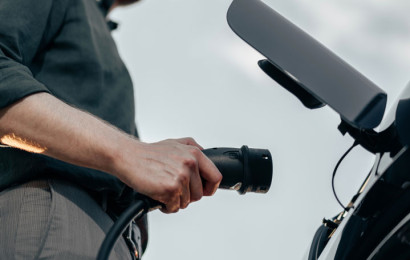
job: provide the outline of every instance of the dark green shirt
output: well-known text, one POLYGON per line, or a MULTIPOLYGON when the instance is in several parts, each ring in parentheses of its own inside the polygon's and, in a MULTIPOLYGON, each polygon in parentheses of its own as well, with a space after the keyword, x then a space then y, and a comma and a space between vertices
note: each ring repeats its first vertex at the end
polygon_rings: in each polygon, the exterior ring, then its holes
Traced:
MULTIPOLYGON (((33 93, 47 92, 72 106, 89 112, 107 121, 128 133, 137 136, 134 115, 134 97, 131 79, 118 53, 105 17, 106 9, 95 0, 0 0, 0 108, 5 107, 33 93)), ((51 176, 57 178, 67 178, 96 191, 106 190, 116 192, 121 191, 124 185, 114 177, 108 174, 72 165, 38 154, 33 154, 12 148, 0 148, 0 190, 10 186, 43 176, 51 176)))

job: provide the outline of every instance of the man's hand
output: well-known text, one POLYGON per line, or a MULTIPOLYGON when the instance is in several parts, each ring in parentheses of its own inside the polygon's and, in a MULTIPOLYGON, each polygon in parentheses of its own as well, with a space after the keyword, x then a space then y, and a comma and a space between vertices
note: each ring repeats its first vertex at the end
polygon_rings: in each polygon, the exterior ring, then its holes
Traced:
POLYGON ((182 139, 167 140, 151 144, 147 144, 139 142, 134 145, 131 141, 122 152, 120 164, 115 167, 121 170, 116 175, 125 183, 139 192, 150 197, 155 200, 159 201, 166 206, 161 210, 166 213, 177 212, 180 208, 184 209, 192 202, 200 200, 202 196, 210 196, 214 194, 222 178, 221 174, 214 164, 201 152, 202 147, 191 138, 186 138, 182 139))
POLYGON ((208 196, 213 194, 221 181, 222 177, 215 165, 199 150, 203 149, 191 138, 172 140, 167 140, 151 144, 144 143, 92 115, 67 105, 51 95, 44 93, 38 93, 27 97, 6 108, 0 109, 0 143, 22 149, 31 152, 41 153, 60 160, 80 166, 96 169, 114 175, 135 190, 165 204, 164 212, 175 212, 182 208, 186 208, 190 202, 199 200, 203 195, 208 196))

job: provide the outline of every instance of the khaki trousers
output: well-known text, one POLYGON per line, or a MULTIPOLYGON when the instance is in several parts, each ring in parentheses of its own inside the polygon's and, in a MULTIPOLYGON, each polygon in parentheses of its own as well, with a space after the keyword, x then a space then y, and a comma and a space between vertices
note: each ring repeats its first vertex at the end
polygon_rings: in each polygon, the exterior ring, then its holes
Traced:
MULTIPOLYGON (((100 246, 113 221, 87 193, 78 187, 66 182, 55 180, 37 180, 15 187, 10 188, 0 193, 0 259, 53 259, 68 260, 95 259, 100 246)), ((111 253, 110 260, 131 259, 130 251, 121 236, 111 253)))

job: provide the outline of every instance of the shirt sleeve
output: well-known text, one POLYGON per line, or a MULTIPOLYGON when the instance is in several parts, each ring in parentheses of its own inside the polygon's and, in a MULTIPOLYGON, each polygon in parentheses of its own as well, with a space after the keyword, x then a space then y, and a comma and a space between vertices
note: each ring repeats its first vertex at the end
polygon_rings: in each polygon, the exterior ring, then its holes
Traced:
POLYGON ((1 0, 0 5, 0 19, 1 23, 0 30, 0 108, 5 107, 28 95, 39 92, 49 92, 46 86, 35 79, 30 69, 30 65, 37 54, 41 49, 49 33, 49 27, 52 9, 54 0, 1 0))

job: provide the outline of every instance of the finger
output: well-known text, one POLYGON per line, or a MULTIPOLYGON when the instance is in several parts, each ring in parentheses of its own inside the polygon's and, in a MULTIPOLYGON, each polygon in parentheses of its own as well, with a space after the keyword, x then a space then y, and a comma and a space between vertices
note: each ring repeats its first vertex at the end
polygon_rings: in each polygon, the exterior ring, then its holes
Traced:
POLYGON ((165 207, 162 207, 160 210, 164 213, 168 213, 166 214, 173 213, 177 213, 180 207, 180 196, 176 196, 173 200, 165 204, 165 207))
POLYGON ((205 149, 204 148, 196 142, 193 138, 189 137, 184 138, 176 139, 176 141, 182 144, 194 146, 200 149, 201 150, 205 149))
POLYGON ((192 175, 190 183, 190 194, 191 200, 189 201, 193 202, 197 201, 201 199, 203 195, 203 186, 201 178, 199 172, 197 171, 196 173, 192 175))
POLYGON ((182 191, 180 186, 178 182, 175 180, 173 181, 168 181, 166 186, 165 184, 164 188, 164 192, 162 195, 162 200, 161 200, 165 206, 161 210, 162 212, 167 213, 173 213, 178 212, 178 211, 180 207, 180 199, 182 191))
POLYGON ((190 202, 190 187, 189 183, 183 183, 182 192, 181 196, 180 197, 180 207, 181 209, 185 209, 188 205, 190 202))
POLYGON ((202 153, 201 154, 198 158, 198 163, 200 174, 203 180, 204 180, 203 185, 203 195, 206 196, 210 196, 214 194, 219 186, 220 183, 222 179, 222 175, 220 172, 211 160, 202 153))

